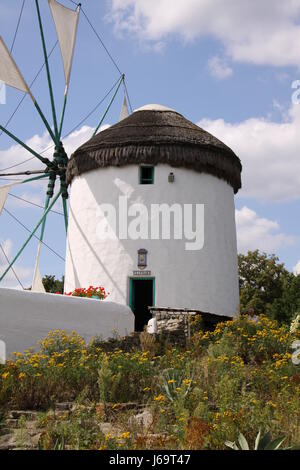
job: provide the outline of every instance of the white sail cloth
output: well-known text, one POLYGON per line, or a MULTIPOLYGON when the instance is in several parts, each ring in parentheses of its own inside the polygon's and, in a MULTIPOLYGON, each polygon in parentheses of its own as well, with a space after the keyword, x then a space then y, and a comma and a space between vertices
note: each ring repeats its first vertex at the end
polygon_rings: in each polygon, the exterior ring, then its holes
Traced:
POLYGON ((30 91, 19 69, 11 55, 8 49, 1 36, 0 37, 0 80, 10 86, 30 94, 30 91))
MULTIPOLYGON (((42 278, 40 274, 39 268, 39 264, 41 248, 41 243, 40 241, 38 248, 36 259, 34 272, 32 284, 32 291, 39 292, 45 292, 45 289, 42 282, 42 278)), ((0 216, 1 214, 4 206, 7 199, 7 197, 12 187, 20 184, 23 182, 17 183, 15 183, 3 186, 0 187, 0 216)))
POLYGON ((37 255, 36 259, 34 272, 31 291, 36 292, 44 293, 46 292, 42 282, 42 278, 39 269, 39 264, 41 248, 42 243, 40 241, 38 246, 37 255))
POLYGON ((120 121, 121 121, 129 116, 129 112, 127 103, 126 96, 124 96, 124 98, 121 111, 120 117, 120 121))
POLYGON ((19 183, 15 183, 3 186, 0 186, 0 216, 2 212, 2 211, 6 201, 8 195, 12 187, 17 185, 20 184, 21 184, 21 182, 19 183))
POLYGON ((64 69, 66 85, 68 88, 74 53, 77 31, 80 9, 80 7, 75 11, 62 5, 55 0, 48 0, 53 19, 55 25, 60 46, 64 69))

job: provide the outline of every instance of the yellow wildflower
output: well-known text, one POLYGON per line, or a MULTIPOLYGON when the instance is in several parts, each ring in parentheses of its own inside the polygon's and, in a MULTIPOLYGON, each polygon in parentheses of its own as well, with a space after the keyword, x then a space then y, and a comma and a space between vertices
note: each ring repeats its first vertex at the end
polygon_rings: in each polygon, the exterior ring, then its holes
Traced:
POLYGON ((159 401, 157 402, 163 401, 165 400, 165 396, 163 394, 159 394, 159 395, 154 397, 154 401, 159 401))
POLYGON ((183 382, 185 385, 189 385, 192 381, 191 379, 184 379, 183 382))

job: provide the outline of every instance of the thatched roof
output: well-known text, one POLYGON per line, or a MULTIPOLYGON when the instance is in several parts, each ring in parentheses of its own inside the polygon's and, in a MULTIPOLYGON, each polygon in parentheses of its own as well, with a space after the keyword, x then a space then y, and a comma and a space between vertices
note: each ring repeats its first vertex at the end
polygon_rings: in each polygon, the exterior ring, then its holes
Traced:
POLYGON ((184 167, 197 171, 211 174, 228 182, 233 188, 235 193, 241 188, 241 173, 242 167, 239 159, 231 149, 219 140, 201 128, 186 119, 175 111, 162 108, 150 109, 142 108, 120 122, 101 132, 77 149, 72 156, 68 164, 67 175, 67 180, 70 184, 73 178, 86 172, 96 169, 111 166, 122 166, 132 164, 168 164, 173 167, 184 167))

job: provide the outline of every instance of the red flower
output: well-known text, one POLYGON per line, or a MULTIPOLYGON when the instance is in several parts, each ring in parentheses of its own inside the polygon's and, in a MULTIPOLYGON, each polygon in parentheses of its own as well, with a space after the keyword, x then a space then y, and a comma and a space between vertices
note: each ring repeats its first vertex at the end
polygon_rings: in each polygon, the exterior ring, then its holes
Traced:
MULTIPOLYGON (((84 288, 77 288, 73 291, 68 293, 65 292, 64 295, 70 296, 81 297, 85 297, 90 298, 95 296, 96 297, 101 300, 106 298, 109 294, 110 293, 106 293, 105 288, 101 286, 95 287, 91 285, 88 289, 84 288)), ((58 295, 61 292, 57 292, 58 295)))

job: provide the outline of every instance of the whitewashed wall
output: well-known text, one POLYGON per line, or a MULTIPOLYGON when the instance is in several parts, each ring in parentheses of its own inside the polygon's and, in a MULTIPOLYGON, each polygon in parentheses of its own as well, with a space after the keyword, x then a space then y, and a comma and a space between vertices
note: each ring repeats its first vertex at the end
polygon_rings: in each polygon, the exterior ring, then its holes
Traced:
POLYGON ((137 268, 137 252, 140 247, 148 250, 148 268, 155 278, 156 288, 155 304, 161 306, 194 308, 221 315, 236 316, 238 311, 238 280, 236 234, 233 189, 229 184, 213 176, 181 168, 172 168, 167 165, 159 165, 155 167, 154 185, 139 185, 139 166, 129 165, 121 168, 112 167, 94 170, 74 179, 71 187, 70 212, 66 259, 66 290, 100 284, 111 292, 110 299, 127 305, 129 301, 129 278, 137 268), (203 250, 197 251, 185 251, 186 240, 101 240, 97 235, 97 225, 100 219, 98 212, 99 204, 110 203, 117 207, 119 195, 128 194, 129 203, 142 203, 149 207, 151 203, 205 204, 205 237, 203 250), (168 183, 168 175, 172 171, 175 175, 175 183, 168 183))
POLYGON ((50 330, 64 330, 68 332, 75 331, 88 341, 95 336, 99 336, 105 339, 112 337, 117 333, 121 336, 127 335, 134 330, 134 316, 129 307, 112 302, 63 296, 52 294, 37 293, 20 291, 9 289, 0 289, 0 340, 5 342, 8 354, 14 351, 22 352, 27 348, 36 346, 38 340, 46 336, 50 330))

